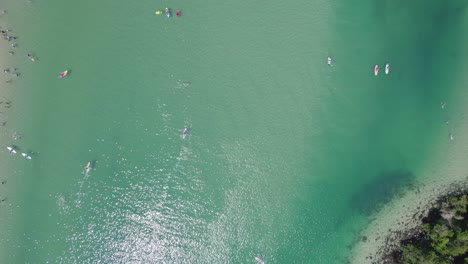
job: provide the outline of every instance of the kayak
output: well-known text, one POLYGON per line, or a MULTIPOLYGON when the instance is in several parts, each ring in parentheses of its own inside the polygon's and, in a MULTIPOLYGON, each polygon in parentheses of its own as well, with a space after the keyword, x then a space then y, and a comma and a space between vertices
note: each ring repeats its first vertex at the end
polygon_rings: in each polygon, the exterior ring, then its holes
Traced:
POLYGON ((162 14, 162 12, 163 11, 159 10, 154 13, 158 15, 162 14))
POLYGON ((59 78, 65 78, 63 77, 67 76, 68 72, 68 70, 64 70, 66 71, 61 72, 59 76, 59 78))
POLYGON ((177 10, 176 15, 177 18, 179 18, 181 13, 181 11, 179 10, 177 10))
POLYGON ((169 17, 171 16, 169 8, 165 8, 165 14, 167 18, 171 18, 169 17))
POLYGON ((374 75, 377 76, 379 71, 379 66, 377 65, 375 65, 374 70, 374 75))
POLYGON ((390 67, 391 66, 387 63, 385 67, 385 74, 388 75, 389 73, 390 67))
POLYGON ((10 153, 16 154, 16 150, 15 149, 11 147, 7 147, 7 148, 10 153))
POLYGON ((182 135, 182 138, 185 139, 188 134, 188 128, 184 128, 182 135))

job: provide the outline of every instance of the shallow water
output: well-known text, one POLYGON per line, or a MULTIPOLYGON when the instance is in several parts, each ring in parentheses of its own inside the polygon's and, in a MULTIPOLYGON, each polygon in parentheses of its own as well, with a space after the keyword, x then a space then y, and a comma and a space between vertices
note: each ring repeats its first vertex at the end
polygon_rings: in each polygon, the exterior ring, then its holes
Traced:
POLYGON ((345 260, 353 243, 371 215, 399 189, 425 176, 419 174, 434 151, 435 143, 448 138, 444 122, 456 108, 456 89, 450 81, 460 60, 457 38, 467 26, 457 24, 463 2, 391 1, 349 3, 345 1, 254 2, 248 6, 240 2, 193 2, 57 1, 6 1, 9 16, 0 18, 2 23, 15 28, 19 45, 14 63, 23 75, 13 83, 13 107, 9 113, 2 146, 13 144, 34 154, 30 162, 2 152, 2 167, 9 184, 2 191, 9 197, 0 214, 6 230, 0 237, 0 245, 8 262, 69 262, 254 263, 256 255, 268 263, 337 263, 345 260), (166 19, 153 13, 167 6, 182 10, 181 18, 166 19), (391 63, 390 75, 373 76, 372 67, 378 63, 382 70, 387 62, 391 63), (92 161, 93 169, 86 177, 82 171, 88 161, 92 161), (69 77, 58 79, 57 74, 70 68, 69 77), (15 130, 23 134, 23 139, 13 140, 11 136, 15 130), (25 56, 31 51, 38 60, 32 64, 25 56), (185 141, 180 137, 184 126, 190 131, 185 141), (325 64, 328 55, 333 57, 333 66, 325 64), (443 112, 440 107, 442 101, 449 106, 443 112))

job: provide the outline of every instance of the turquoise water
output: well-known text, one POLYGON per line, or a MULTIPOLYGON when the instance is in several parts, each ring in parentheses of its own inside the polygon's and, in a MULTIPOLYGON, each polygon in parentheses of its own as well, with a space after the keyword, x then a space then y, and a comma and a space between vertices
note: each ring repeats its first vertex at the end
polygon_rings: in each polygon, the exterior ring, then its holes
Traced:
POLYGON ((6 182, 0 191, 7 199, 2 205, 0 213, 3 228, 0 243, 2 257, 9 263, 84 263, 101 261, 105 263, 254 263, 256 255, 268 263, 341 263, 348 257, 352 245, 376 208, 404 185, 425 176, 418 174, 435 151, 433 143, 448 138, 444 122, 459 106, 455 105, 457 87, 450 86, 458 66, 466 56, 455 43, 468 25, 459 24, 467 9, 463 2, 406 1, 301 1, 287 4, 283 1, 230 2, 110 1, 7 1, 3 4, 8 13, 0 18, 2 28, 11 27, 19 45, 7 67, 18 67, 22 75, 4 90, 14 106, 7 113, 8 124, 2 130, 2 149, 11 144, 33 153, 31 162, 4 152, 0 161, 6 182), (153 13, 167 6, 183 12, 181 18, 166 19, 153 13), (93 161, 93 169, 87 177, 82 170, 88 161, 93 161), (58 73, 66 68, 71 70, 66 79, 57 79, 58 73), (383 69, 386 62, 391 62, 391 74, 385 77, 383 69), (382 72, 374 78, 372 68, 379 63, 382 72), (189 127, 189 136, 183 141, 181 134, 184 127, 189 127), (31 51, 38 61, 31 63, 25 55, 31 51), (443 113, 439 106, 443 100, 449 107, 443 113), (326 57, 333 57, 333 66, 326 66, 326 57), (22 139, 13 140, 13 132, 21 133, 22 139))

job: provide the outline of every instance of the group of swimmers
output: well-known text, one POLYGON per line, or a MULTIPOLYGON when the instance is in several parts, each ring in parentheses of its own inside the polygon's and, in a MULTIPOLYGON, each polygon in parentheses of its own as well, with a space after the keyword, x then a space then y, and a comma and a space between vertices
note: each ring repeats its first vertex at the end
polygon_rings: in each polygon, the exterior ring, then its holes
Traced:
MULTIPOLYGON (((2 198, 1 197, 0 202, 4 202, 6 199, 7 198, 2 198)), ((4 185, 6 182, 6 180, 4 180, 0 182, 2 183, 0 184, 4 185)))
MULTIPOLYGON (((17 36, 14 36, 10 34, 11 30, 9 29, 1 29, 0 27, 0 32, 5 40, 9 41, 10 42, 17 39, 17 36)), ((20 74, 17 70, 17 68, 13 68, 13 72, 12 70, 11 72, 9 68, 3 70, 4 73, 10 73, 16 77, 18 77, 21 75, 20 74)), ((30 52, 29 54, 28 52, 27 57, 33 62, 35 62, 35 59, 30 52)), ((10 47, 14 49, 18 47, 18 44, 16 43, 12 43, 11 42, 10 47)), ((12 50, 10 50, 9 53, 10 55, 14 55, 16 53, 12 50)), ((12 83, 13 79, 9 79, 5 82, 8 83, 12 83)), ((7 12, 4 10, 0 12, 2 13, 0 14, 4 14, 7 12)))
MULTIPOLYGON (((0 33, 1 33, 5 40, 10 41, 17 39, 17 38, 18 37, 9 35, 9 34, 11 30, 7 29, 0 29, 0 33)), ((9 68, 3 70, 4 73, 9 73, 11 72, 13 76, 19 77, 20 73, 18 71, 17 73, 17 68, 13 68, 13 69, 12 73, 9 68)), ((10 45, 12 48, 16 48, 18 44, 14 43, 13 43, 10 45)), ((5 82, 7 83, 11 83, 12 81, 12 79, 10 79, 5 82)), ((13 51, 9 51, 9 54, 14 55, 14 53, 13 51)), ((1 12, 3 14, 7 12, 4 10, 1 12)))

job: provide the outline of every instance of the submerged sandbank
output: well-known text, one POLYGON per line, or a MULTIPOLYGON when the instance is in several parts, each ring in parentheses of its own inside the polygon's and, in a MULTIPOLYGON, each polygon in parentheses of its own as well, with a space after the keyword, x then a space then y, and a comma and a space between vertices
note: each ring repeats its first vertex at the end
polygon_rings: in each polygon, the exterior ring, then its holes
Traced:
MULTIPOLYGON (((450 122, 447 126, 447 132, 444 138, 439 139, 435 148, 437 151, 422 172, 416 183, 417 188, 413 188, 407 191, 402 196, 396 197, 373 217, 367 229, 361 232, 359 242, 355 245, 349 262, 362 264, 369 263, 381 263, 381 257, 397 244, 404 233, 414 228, 419 224, 421 219, 435 203, 439 197, 460 189, 467 189, 468 165, 466 153, 468 149, 468 121, 468 108, 464 103, 468 98, 468 91, 464 88, 468 86, 468 76, 461 74, 457 75, 454 84, 456 88, 453 105, 446 106, 455 108, 451 112, 450 122), (453 133, 453 140, 450 140, 450 133, 453 133)), ((467 62, 460 62, 457 73, 468 72, 468 66, 467 62)), ((468 45, 468 38, 463 40, 468 45)))

